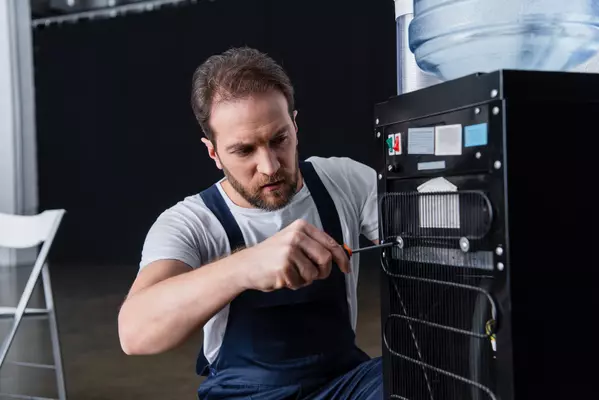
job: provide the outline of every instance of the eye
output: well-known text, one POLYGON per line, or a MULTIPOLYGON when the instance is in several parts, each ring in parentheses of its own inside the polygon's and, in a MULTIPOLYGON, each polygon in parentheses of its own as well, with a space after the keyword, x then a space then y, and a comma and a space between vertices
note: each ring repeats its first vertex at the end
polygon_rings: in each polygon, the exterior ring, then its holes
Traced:
POLYGON ((235 154, 239 156, 244 157, 249 155, 253 152, 253 148, 249 146, 243 146, 245 147, 240 147, 235 150, 234 153, 235 154))
POLYGON ((277 135, 277 136, 271 140, 271 144, 275 146, 282 145, 280 144, 284 143, 288 136, 286 135, 288 134, 286 134, 277 135))

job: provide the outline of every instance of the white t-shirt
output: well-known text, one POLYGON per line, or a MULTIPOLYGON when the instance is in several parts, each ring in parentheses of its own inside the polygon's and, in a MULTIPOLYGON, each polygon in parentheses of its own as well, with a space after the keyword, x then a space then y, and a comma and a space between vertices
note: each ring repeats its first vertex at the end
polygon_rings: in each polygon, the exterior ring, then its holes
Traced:
MULTIPOLYGON (((187 264, 192 268, 197 268, 217 258, 231 254, 226 234, 221 224, 205 205, 199 194, 185 198, 159 216, 149 231, 143 247, 140 270, 152 262, 162 259, 177 259, 187 264)), ((377 192, 376 172, 372 168, 348 158, 333 157, 329 158, 311 157, 309 159, 332 198, 339 214, 344 240, 352 249, 358 247, 360 234, 371 240, 378 239, 377 192)), ((230 200, 218 182, 218 187, 240 228, 247 245, 252 246, 273 235, 298 219, 303 219, 321 229, 322 225, 308 188, 305 184, 288 205, 276 211, 239 207, 230 200)), ((225 306, 204 326, 204 352, 209 362, 213 362, 218 354, 226 328, 229 306, 225 306)), ((351 273, 346 275, 347 298, 352 326, 355 330, 357 318, 357 284, 359 272, 359 253, 351 257, 351 273)))

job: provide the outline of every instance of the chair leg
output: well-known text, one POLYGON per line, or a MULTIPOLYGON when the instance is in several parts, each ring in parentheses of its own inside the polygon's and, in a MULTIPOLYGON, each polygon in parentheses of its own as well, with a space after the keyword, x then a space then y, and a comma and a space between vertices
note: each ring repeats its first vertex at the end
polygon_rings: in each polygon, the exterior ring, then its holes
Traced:
POLYGON ((36 283, 39 278, 42 267, 38 262, 36 262, 25 286, 15 311, 14 320, 11 329, 2 346, 0 349, 0 367, 2 366, 7 356, 20 324, 27 305, 29 302, 36 283))
POLYGON ((45 264, 42 271, 42 278, 45 297, 46 306, 48 310, 48 319, 50 326, 50 332, 51 338, 57 385, 59 400, 66 400, 66 390, 63 370, 62 359, 58 329, 54 305, 53 294, 51 286, 50 274, 47 263, 45 264))

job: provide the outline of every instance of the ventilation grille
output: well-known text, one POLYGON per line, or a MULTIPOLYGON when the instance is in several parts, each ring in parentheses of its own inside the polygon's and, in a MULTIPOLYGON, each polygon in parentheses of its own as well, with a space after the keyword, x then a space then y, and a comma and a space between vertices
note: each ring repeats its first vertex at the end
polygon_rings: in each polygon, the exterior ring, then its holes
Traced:
POLYGON ((484 240, 490 229, 493 217, 491 204, 485 193, 472 191, 444 193, 388 193, 382 196, 380 204, 381 227, 385 240, 398 240, 399 246, 383 251, 381 260, 383 269, 388 276, 389 315, 384 316, 383 340, 391 359, 390 380, 391 398, 413 400, 495 400, 492 377, 496 350, 494 334, 497 322, 496 305, 491 295, 493 282, 493 254, 484 247, 484 240))
POLYGON ((421 193, 417 192, 397 193, 385 193, 380 200, 380 210, 383 223, 383 233, 384 237, 400 236, 404 238, 458 239, 464 237, 471 239, 479 239, 483 237, 489 232, 492 220, 492 210, 490 201, 484 193, 476 191, 421 193))

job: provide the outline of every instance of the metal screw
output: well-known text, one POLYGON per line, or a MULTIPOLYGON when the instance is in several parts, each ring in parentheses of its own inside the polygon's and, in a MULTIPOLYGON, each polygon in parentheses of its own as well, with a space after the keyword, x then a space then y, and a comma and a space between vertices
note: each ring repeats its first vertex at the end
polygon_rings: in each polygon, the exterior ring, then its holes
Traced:
POLYGON ((498 115, 500 111, 499 108, 500 107, 493 107, 492 111, 493 115, 498 115))
POLYGON ((495 251, 495 252, 498 256, 502 256, 503 254, 503 248, 501 247, 497 247, 495 251))
POLYGON ((378 124, 379 124, 379 120, 377 117, 375 123, 378 124))
POLYGON ((474 112, 475 112, 476 115, 480 114, 481 110, 479 107, 476 107, 474 112))
POLYGON ((401 249, 403 249, 404 245, 404 241, 403 240, 399 235, 396 239, 397 246, 401 249))
POLYGON ((388 170, 389 172, 393 171, 393 166, 391 165, 388 166, 388 170))
POLYGON ((475 157, 478 159, 480 159, 482 155, 481 154, 480 152, 476 152, 475 157))
POLYGON ((491 92, 491 97, 493 98, 497 97, 498 93, 499 92, 495 89, 494 88, 491 92))
POLYGON ((379 138, 381 137, 381 135, 380 131, 376 133, 376 137, 379 138))
POLYGON ((494 164, 494 168, 496 169, 500 169, 502 165, 500 161, 495 161, 494 164))
POLYGON ((382 178, 382 174, 378 174, 378 179, 381 180, 382 178))
POLYGON ((469 241, 467 238, 463 237, 461 239, 460 237, 459 243, 461 250, 465 252, 468 252, 470 247, 469 241))
POLYGON ((504 267, 504 264, 502 262, 498 262, 500 263, 497 263, 497 267, 499 271, 503 271, 504 267))

